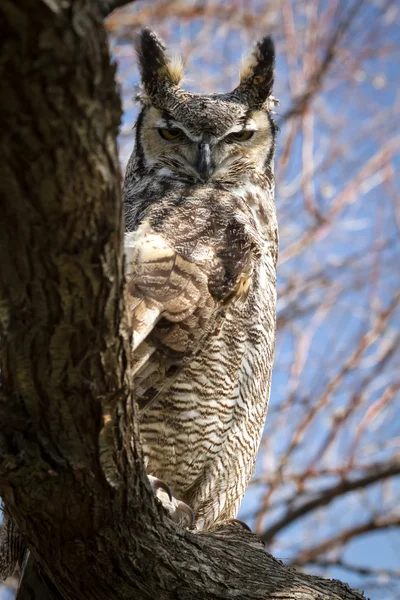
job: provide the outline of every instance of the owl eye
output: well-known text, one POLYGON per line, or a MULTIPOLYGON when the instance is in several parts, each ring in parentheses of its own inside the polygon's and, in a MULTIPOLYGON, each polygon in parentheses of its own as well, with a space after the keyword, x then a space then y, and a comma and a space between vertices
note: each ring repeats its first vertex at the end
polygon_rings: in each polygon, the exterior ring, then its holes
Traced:
POLYGON ((168 128, 163 129, 159 128, 158 131, 161 137, 165 139, 166 140, 171 141, 175 140, 180 137, 181 133, 182 133, 180 129, 176 128, 172 128, 168 129, 168 128))
POLYGON ((228 136, 230 140, 234 141, 243 142, 248 140, 254 135, 254 131, 248 130, 243 130, 241 131, 235 132, 231 134, 228 136))

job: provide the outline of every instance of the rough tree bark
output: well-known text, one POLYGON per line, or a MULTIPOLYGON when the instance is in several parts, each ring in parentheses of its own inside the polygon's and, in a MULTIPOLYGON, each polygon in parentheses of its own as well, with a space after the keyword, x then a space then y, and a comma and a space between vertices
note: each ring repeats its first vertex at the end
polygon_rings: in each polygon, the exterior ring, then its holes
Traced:
POLYGON ((0 34, 3 45, 0 60, 0 126, 2 133, 0 151, 1 208, 0 215, 0 306, 2 386, 0 400, 0 493, 31 552, 18 598, 79 600, 174 599, 318 599, 358 599, 364 596, 341 583, 297 573, 270 556, 256 536, 237 525, 226 525, 202 534, 179 529, 153 498, 144 473, 135 423, 135 408, 129 385, 129 321, 124 312, 122 251, 122 208, 116 138, 121 110, 108 53, 106 35, 101 20, 107 3, 88 0, 2 0, 0 11, 0 34))

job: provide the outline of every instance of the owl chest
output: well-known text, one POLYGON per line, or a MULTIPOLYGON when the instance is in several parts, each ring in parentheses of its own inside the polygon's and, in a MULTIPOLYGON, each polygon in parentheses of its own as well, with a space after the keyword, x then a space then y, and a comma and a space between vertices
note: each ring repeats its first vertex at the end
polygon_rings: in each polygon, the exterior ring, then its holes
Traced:
MULTIPOLYGON (((264 422, 269 392, 270 366, 275 334, 275 297, 272 287, 267 285, 264 290, 253 298, 250 311, 246 311, 243 306, 234 306, 226 314, 218 335, 210 336, 201 351, 179 374, 170 386, 162 392, 142 418, 141 431, 148 471, 173 483, 177 490, 183 490, 197 480, 201 474, 213 469, 213 465, 221 460, 229 447, 232 455, 239 451, 243 453, 242 441, 244 437, 250 440, 247 451, 250 457, 257 451, 259 438, 264 422)), ((226 473, 231 468, 226 464, 226 473)))

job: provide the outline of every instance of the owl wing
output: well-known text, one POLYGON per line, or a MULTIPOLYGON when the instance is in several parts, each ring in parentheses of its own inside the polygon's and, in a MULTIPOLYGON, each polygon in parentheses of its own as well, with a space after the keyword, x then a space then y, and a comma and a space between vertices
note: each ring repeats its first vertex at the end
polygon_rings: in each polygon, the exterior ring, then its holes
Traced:
POLYGON ((238 240, 237 229, 227 227, 223 236, 210 236, 194 241, 193 235, 187 241, 180 239, 178 244, 153 229, 149 222, 143 222, 137 230, 125 235, 126 274, 128 294, 128 307, 132 320, 132 341, 136 395, 140 406, 143 410, 172 379, 180 369, 203 345, 209 334, 217 330, 221 322, 227 305, 235 301, 244 301, 250 285, 252 257, 250 245, 244 240, 238 240))

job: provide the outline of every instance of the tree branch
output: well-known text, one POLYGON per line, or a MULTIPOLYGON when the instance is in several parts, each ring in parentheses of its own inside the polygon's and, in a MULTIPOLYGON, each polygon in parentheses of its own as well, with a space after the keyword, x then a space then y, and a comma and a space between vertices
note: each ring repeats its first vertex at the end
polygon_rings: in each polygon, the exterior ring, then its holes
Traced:
POLYGON ((348 14, 343 17, 337 26, 326 48, 324 56, 320 64, 311 77, 307 85, 305 92, 299 97, 294 99, 292 106, 285 112, 282 118, 286 121, 295 116, 303 115, 307 109, 312 99, 321 88, 324 78, 327 74, 336 56, 338 45, 350 27, 356 15, 363 4, 364 0, 358 0, 351 8, 348 14))
POLYGON ((124 6, 131 3, 133 4, 136 0, 97 0, 100 12, 103 18, 105 18, 115 10, 124 6))
POLYGON ((239 597, 243 600, 289 598, 301 600, 322 598, 357 600, 363 596, 342 583, 296 573, 268 555, 257 537, 236 524, 226 525, 201 534, 181 529, 169 519, 151 493, 143 468, 135 418, 135 407, 129 385, 130 360, 127 318, 123 303, 122 208, 116 140, 120 109, 99 9, 91 0, 76 0, 73 5, 60 0, 41 0, 32 12, 31 0, 3 0, 0 8, 1 38, 4 44, 0 59, 2 86, 0 125, 3 133, 0 144, 1 210, 0 217, 0 316, 3 389, 0 401, 0 490, 8 510, 31 552, 19 597, 58 600, 121 600, 127 598, 170 600, 212 600, 239 597))
POLYGON ((270 527, 263 532, 260 537, 266 544, 270 544, 277 533, 295 521, 316 509, 327 505, 338 497, 354 491, 358 489, 363 489, 368 486, 384 479, 400 474, 400 464, 397 462, 390 464, 374 465, 372 471, 352 480, 343 479, 337 484, 318 493, 317 497, 309 501, 304 503, 296 509, 289 511, 280 519, 270 527))
POLYGON ((400 579, 400 570, 398 569, 375 568, 370 566, 366 567, 348 562, 339 558, 337 559, 319 559, 311 560, 307 563, 321 567, 338 567, 362 576, 392 578, 400 579))
POLYGON ((380 516, 374 517, 368 521, 359 525, 345 529, 338 534, 327 539, 320 543, 297 554, 292 563, 295 566, 302 566, 312 562, 317 557, 322 555, 329 550, 342 546, 354 538, 374 531, 393 528, 400 526, 400 515, 390 515, 388 516, 380 516))
POLYGON ((30 556, 24 570, 22 582, 19 588, 16 600, 63 600, 62 597, 49 580, 38 563, 32 556, 30 556))

